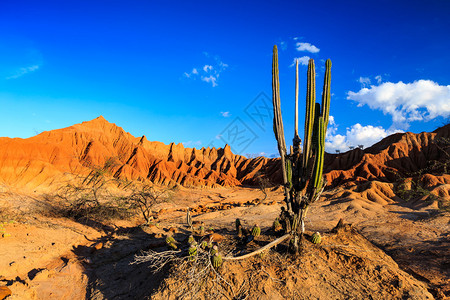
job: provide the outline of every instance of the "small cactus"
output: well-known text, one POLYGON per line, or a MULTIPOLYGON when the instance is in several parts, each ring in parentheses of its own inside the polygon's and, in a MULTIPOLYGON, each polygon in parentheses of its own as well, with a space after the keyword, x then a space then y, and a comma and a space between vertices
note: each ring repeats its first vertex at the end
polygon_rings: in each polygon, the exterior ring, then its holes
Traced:
POLYGON ((203 222, 202 221, 199 229, 200 233, 200 235, 204 235, 205 233, 205 227, 203 222))
POLYGON ((274 220, 273 225, 273 230, 276 232, 280 231, 281 229, 282 231, 282 226, 278 217, 274 220))
POLYGON ((214 256, 217 252, 218 254, 218 248, 215 244, 215 247, 214 245, 210 252, 211 256, 214 256))
POLYGON ((191 209, 187 208, 186 220, 187 224, 191 229, 192 227, 192 218, 190 214, 190 210, 191 209))
POLYGON ((175 239, 171 236, 167 236, 166 239, 166 244, 171 248, 174 250, 177 250, 178 247, 177 247, 175 239))
POLYGON ((321 242, 321 236, 319 232, 317 232, 313 234, 311 238, 312 243, 316 244, 320 244, 321 242))
POLYGON ((242 227, 241 224, 241 222, 239 218, 238 218, 235 220, 236 230, 238 232, 240 227, 242 227))
POLYGON ((174 238, 173 237, 173 236, 168 235, 166 238, 166 242, 167 244, 171 243, 175 243, 176 242, 174 238))
POLYGON ((243 235, 243 230, 242 225, 239 224, 238 228, 237 229, 237 233, 238 237, 242 237, 243 235))
POLYGON ((205 241, 202 241, 200 245, 202 249, 206 249, 208 245, 208 243, 205 239, 205 241))
POLYGON ((194 235, 190 235, 188 239, 188 243, 191 244, 193 244, 195 241, 194 237, 192 236, 194 235))
POLYGON ((216 252, 212 258, 212 263, 213 267, 217 269, 218 268, 222 265, 222 258, 218 252, 217 253, 216 252))
POLYGON ((191 245, 189 249, 188 248, 189 260, 191 261, 195 260, 195 258, 197 254, 197 247, 195 245, 191 245))
POLYGON ((259 224, 255 224, 252 230, 252 234, 255 238, 256 237, 260 236, 261 232, 261 230, 259 226, 257 225, 259 224))

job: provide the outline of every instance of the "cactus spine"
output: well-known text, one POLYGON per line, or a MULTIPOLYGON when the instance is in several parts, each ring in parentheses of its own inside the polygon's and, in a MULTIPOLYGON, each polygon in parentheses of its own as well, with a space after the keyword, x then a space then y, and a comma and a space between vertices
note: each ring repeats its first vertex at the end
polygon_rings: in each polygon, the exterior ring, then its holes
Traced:
POLYGON ((310 59, 308 63, 305 120, 303 147, 303 152, 299 146, 301 141, 298 135, 298 82, 298 62, 296 66, 295 113, 295 126, 292 150, 290 154, 286 155, 286 146, 284 138, 284 132, 281 114, 279 82, 278 73, 278 56, 277 47, 273 47, 272 81, 274 116, 274 131, 281 159, 281 165, 287 210, 282 212, 281 218, 292 226, 285 226, 286 230, 293 233, 293 244, 296 251, 298 251, 298 235, 304 233, 304 222, 309 205, 319 198, 325 185, 323 177, 323 171, 325 139, 329 116, 330 102, 331 61, 327 60, 321 104, 316 103, 315 68, 314 60, 310 59))

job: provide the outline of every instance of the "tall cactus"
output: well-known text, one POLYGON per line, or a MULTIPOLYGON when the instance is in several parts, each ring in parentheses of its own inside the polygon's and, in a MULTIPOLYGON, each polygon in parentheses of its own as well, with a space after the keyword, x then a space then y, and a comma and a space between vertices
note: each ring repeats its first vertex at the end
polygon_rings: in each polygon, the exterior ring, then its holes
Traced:
POLYGON ((315 72, 314 60, 310 59, 308 65, 305 122, 303 148, 303 154, 297 146, 301 143, 298 137, 297 99, 298 89, 297 85, 298 77, 297 72, 298 64, 296 68, 295 115, 294 151, 287 155, 281 114, 278 69, 278 58, 277 47, 274 46, 273 55, 272 78, 274 116, 274 132, 278 143, 278 147, 281 158, 281 165, 285 190, 285 198, 287 205, 288 218, 291 225, 291 233, 294 237, 294 247, 298 252, 298 236, 304 232, 304 221, 308 206, 319 198, 326 184, 323 178, 323 171, 325 139, 329 116, 330 102, 331 61, 327 59, 322 99, 322 104, 316 103, 315 72))

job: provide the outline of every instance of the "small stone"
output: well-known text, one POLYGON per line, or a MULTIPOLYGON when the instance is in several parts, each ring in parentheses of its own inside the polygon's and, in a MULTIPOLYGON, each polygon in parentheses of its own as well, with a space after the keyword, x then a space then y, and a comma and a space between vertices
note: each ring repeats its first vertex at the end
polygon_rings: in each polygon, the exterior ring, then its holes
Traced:
POLYGON ((210 235, 209 240, 210 242, 214 242, 218 243, 222 242, 225 238, 224 236, 217 233, 214 233, 210 235))
POLYGON ((101 242, 100 242, 96 244, 95 243, 94 248, 95 250, 99 250, 103 248, 104 244, 101 242))

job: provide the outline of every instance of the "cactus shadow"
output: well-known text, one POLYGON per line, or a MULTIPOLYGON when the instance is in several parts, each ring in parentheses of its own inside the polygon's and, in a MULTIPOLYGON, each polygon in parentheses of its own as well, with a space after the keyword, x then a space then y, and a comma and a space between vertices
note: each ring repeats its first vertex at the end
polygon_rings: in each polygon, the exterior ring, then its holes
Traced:
POLYGON ((157 290, 164 278, 167 271, 167 267, 155 273, 145 263, 141 264, 131 264, 135 259, 135 255, 139 255, 144 251, 151 249, 158 251, 158 248, 165 246, 165 241, 163 237, 157 238, 140 227, 117 227, 113 232, 99 239, 92 240, 90 245, 74 247, 72 251, 83 265, 88 282, 86 290, 86 299, 98 298, 111 299, 146 299, 157 290))

